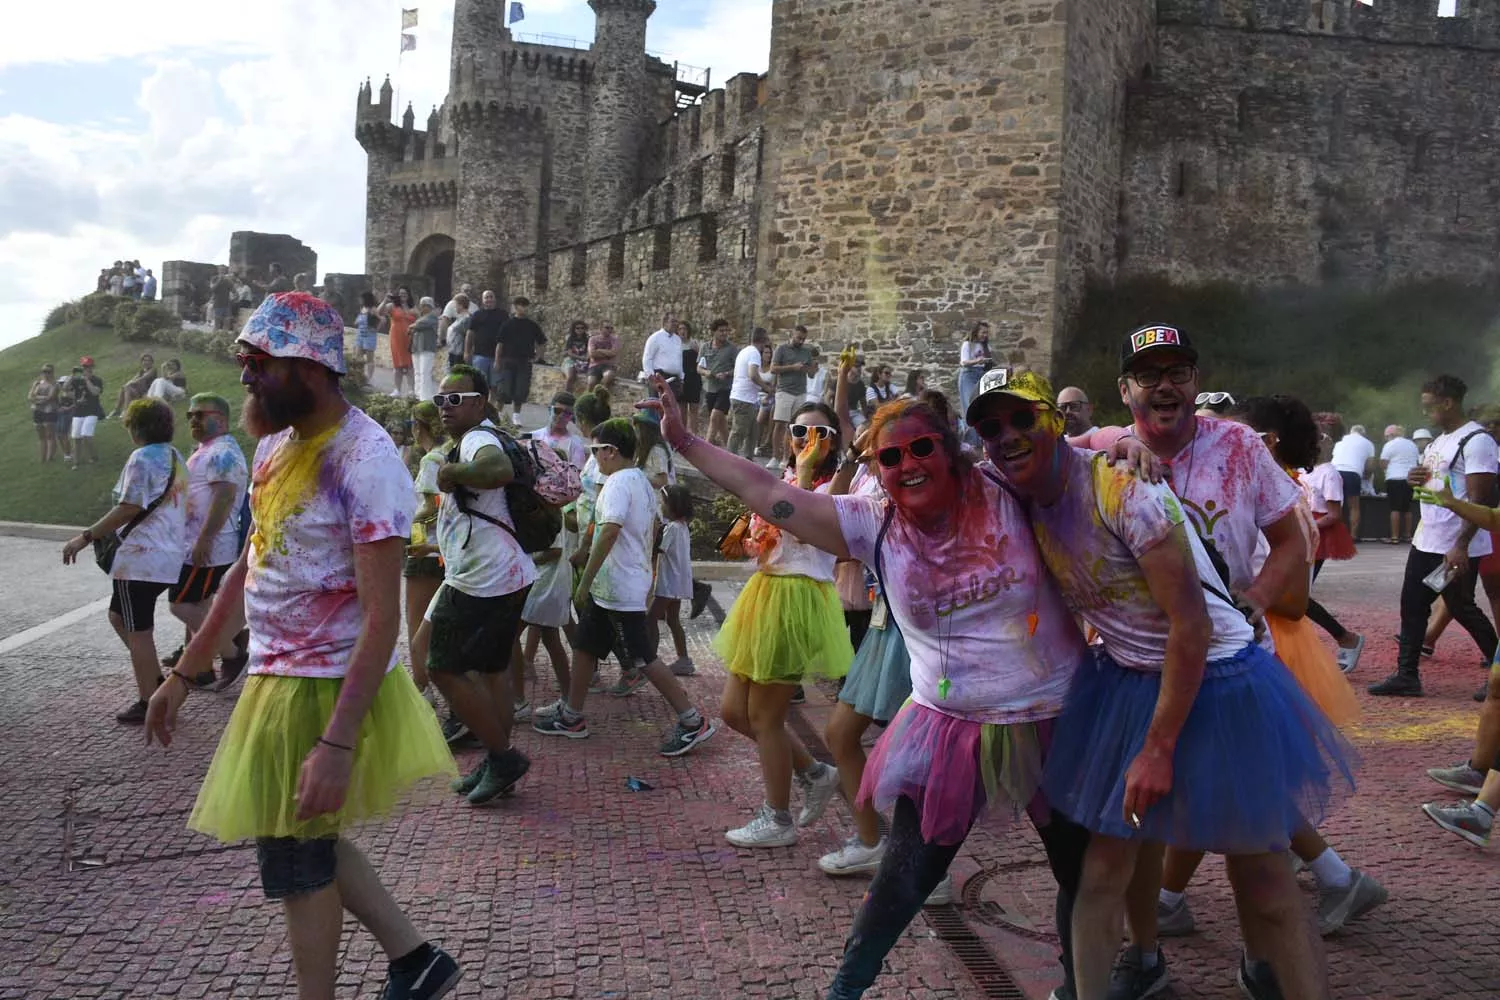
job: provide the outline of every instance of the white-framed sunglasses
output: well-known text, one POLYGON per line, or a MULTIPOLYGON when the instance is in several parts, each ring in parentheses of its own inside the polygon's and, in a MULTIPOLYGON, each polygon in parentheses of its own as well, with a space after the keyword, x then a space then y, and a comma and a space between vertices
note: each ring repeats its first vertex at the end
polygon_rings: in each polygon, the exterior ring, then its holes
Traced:
POLYGON ((1216 406, 1226 404, 1235 405, 1235 398, 1229 392, 1202 392, 1197 395, 1194 406, 1201 407, 1207 405, 1216 406))
POLYGON ((432 397, 433 403, 439 407, 456 407, 461 405, 465 399, 479 397, 484 395, 476 391, 468 391, 464 392, 458 392, 438 393, 432 397))

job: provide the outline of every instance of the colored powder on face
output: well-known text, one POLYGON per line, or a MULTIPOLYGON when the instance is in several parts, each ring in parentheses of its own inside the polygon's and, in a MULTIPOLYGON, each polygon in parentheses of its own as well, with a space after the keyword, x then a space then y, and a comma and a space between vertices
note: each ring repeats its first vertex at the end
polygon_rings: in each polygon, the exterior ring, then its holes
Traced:
POLYGON ((287 520, 301 513, 307 501, 317 493, 327 447, 342 424, 337 424, 312 438, 303 440, 289 438, 282 442, 266 465, 264 476, 251 495, 255 530, 251 537, 252 552, 256 563, 262 563, 271 552, 286 554, 284 535, 287 520))

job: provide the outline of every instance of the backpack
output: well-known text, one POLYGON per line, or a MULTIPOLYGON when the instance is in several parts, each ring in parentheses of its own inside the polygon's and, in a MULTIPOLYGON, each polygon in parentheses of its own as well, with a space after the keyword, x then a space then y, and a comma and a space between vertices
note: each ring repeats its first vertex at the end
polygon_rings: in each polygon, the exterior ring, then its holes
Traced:
MULTIPOLYGON (((455 489, 452 496, 460 512, 498 526, 512 535, 525 553, 531 554, 549 549, 562 529, 562 507, 576 499, 582 490, 579 471, 550 448, 531 438, 518 440, 496 427, 482 425, 471 430, 492 433, 512 464, 514 479, 504 487, 511 525, 470 507, 474 492, 462 487, 455 489)), ((459 461, 460 446, 456 444, 447 457, 448 462, 459 461)))

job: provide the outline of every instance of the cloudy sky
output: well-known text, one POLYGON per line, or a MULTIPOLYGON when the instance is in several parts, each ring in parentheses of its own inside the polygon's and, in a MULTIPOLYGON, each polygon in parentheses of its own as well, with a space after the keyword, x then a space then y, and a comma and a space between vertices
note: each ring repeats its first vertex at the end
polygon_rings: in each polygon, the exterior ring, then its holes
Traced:
MULTIPOLYGON (((0 347, 33 336, 50 306, 92 289, 99 268, 119 258, 138 258, 160 276, 163 259, 227 262, 229 233, 242 229, 292 233, 319 252, 319 271, 363 272, 364 156, 352 135, 357 86, 369 75, 376 87, 389 72, 421 122, 446 91, 453 0, 258 0, 254 4, 214 0, 66 1, 7 5, 7 31, 0 34, 0 347), (398 61, 400 7, 419 6, 418 48, 398 61)), ((767 67, 771 0, 659 0, 647 47, 665 58, 712 68, 714 81, 767 67)), ((588 45, 594 20, 585 0, 524 0, 526 16, 514 32, 566 36, 588 45)))

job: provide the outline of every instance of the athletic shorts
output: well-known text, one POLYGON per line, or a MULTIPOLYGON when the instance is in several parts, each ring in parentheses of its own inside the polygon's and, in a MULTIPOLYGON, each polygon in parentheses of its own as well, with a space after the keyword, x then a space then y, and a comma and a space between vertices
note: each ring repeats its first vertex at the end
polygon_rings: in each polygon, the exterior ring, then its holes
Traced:
POLYGON ((173 585, 165 583, 116 579, 112 581, 113 590, 108 610, 121 618, 125 631, 131 633, 152 631, 154 627, 154 610, 157 599, 173 585))
POLYGON ((1344 471, 1339 471, 1344 493, 1344 500, 1343 505, 1346 521, 1351 507, 1358 503, 1362 490, 1362 481, 1360 476, 1356 473, 1344 471))
POLYGON ((1390 513, 1408 513, 1412 510, 1413 489, 1409 482, 1402 480, 1388 481, 1386 487, 1390 513))
POLYGON ((422 556, 418 557, 406 556, 402 574, 404 578, 432 578, 443 579, 445 571, 440 559, 435 556, 422 556))
POLYGON ((601 380, 614 371, 617 366, 613 363, 607 363, 594 365, 588 368, 588 375, 592 378, 601 380))
POLYGON ((778 391, 775 395, 773 420, 777 422, 790 423, 796 411, 804 401, 805 393, 789 393, 778 391))
POLYGON ((49 411, 33 410, 33 419, 34 425, 40 426, 55 425, 56 415, 54 411, 49 411))
POLYGON ((430 673, 459 674, 469 672, 492 674, 504 672, 509 667, 513 645, 522 628, 521 616, 530 587, 496 597, 472 597, 445 583, 436 594, 428 617, 432 625, 427 667, 430 673))
POLYGON ((72 421, 72 416, 71 412, 59 412, 55 418, 55 429, 64 437, 70 436, 72 421))
POLYGON ((502 358, 495 374, 495 385, 501 404, 523 404, 527 402, 531 391, 532 365, 531 361, 515 361, 502 358))
POLYGON ((78 438, 94 437, 99 417, 91 415, 89 416, 73 416, 71 424, 71 437, 78 438))
POLYGON ((287 837, 265 838, 256 840, 258 862, 264 895, 270 900, 280 900, 295 895, 311 893, 332 884, 336 876, 336 837, 303 840, 287 837))
POLYGON ((216 594, 223 578, 231 567, 230 564, 213 567, 199 567, 184 563, 177 583, 168 591, 169 604, 197 604, 208 600, 216 594))
POLYGON ((590 596, 580 613, 573 644, 575 649, 601 660, 617 650, 628 654, 633 662, 648 664, 657 659, 657 649, 650 639, 646 611, 619 611, 599 607, 590 596))
POLYGON ((703 405, 706 409, 728 414, 730 408, 730 390, 726 388, 718 391, 711 391, 705 390, 703 396, 703 405))

